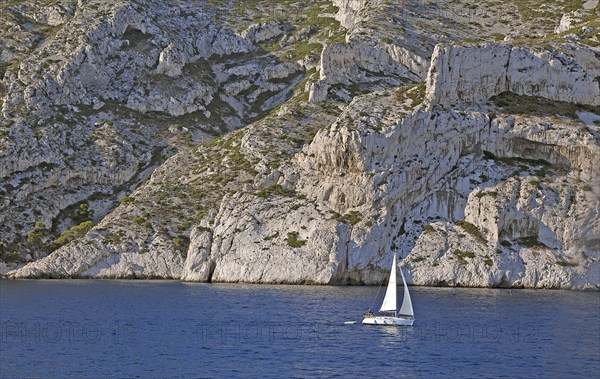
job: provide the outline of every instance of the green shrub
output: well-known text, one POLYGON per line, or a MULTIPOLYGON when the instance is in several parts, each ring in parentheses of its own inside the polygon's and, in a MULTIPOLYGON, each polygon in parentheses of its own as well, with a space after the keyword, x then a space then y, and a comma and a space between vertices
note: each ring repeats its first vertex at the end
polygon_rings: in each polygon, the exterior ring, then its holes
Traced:
POLYGON ((497 191, 487 191, 485 192, 484 191, 477 193, 475 196, 480 199, 481 198, 485 196, 497 197, 498 193, 497 191))
POLYGON ((483 261, 484 261, 484 264, 488 266, 492 266, 493 265, 493 261, 490 257, 486 256, 483 261))
POLYGON ((279 232, 278 231, 273 234, 268 236, 263 237, 264 242, 265 241, 269 241, 273 239, 278 237, 279 236, 279 232))
POLYGON ((574 267, 578 266, 578 264, 574 262, 566 261, 562 261, 558 260, 557 262, 556 260, 556 264, 563 267, 574 267))
POLYGON ((485 240, 482 236, 480 231, 477 226, 468 222, 464 221, 458 221, 457 220, 456 225, 460 226, 461 228, 474 237, 480 242, 484 243, 486 241, 485 240))
POLYGON ((423 234, 425 234, 430 233, 435 231, 435 229, 432 225, 428 224, 430 225, 426 225, 423 230, 423 234))
POLYGON ((465 258, 474 258, 476 254, 470 251, 464 251, 457 249, 456 248, 453 252, 454 256, 456 256, 462 263, 466 262, 465 258))
POLYGON ((547 161, 543 159, 530 159, 518 157, 500 157, 495 155, 489 151, 484 150, 483 155, 484 159, 488 160, 492 160, 511 166, 524 166, 520 168, 526 169, 528 165, 529 166, 540 166, 544 167, 548 169, 552 168, 552 164, 547 161))
POLYGON ((538 234, 530 236, 520 238, 517 242, 521 245, 526 247, 539 248, 546 248, 547 246, 538 239, 538 234))
POLYGON ((289 246, 295 248, 302 247, 306 242, 305 240, 301 240, 299 239, 299 235, 297 231, 291 231, 287 233, 287 237, 286 241, 288 245, 289 246))
POLYGON ((119 231, 112 232, 112 231, 104 233, 103 236, 104 242, 108 244, 120 244, 123 240, 123 239, 126 235, 125 231, 121 230, 117 230, 119 231))
POLYGON ((24 260, 18 252, 14 252, 10 253, 5 253, 0 256, 1 260, 5 262, 6 263, 20 263, 24 262, 24 260))
POLYGON ((83 236, 93 227, 93 221, 85 221, 63 232, 57 239, 56 238, 53 242, 55 245, 62 246, 83 236))
POLYGON ((290 196, 294 195, 295 192, 292 190, 288 190, 284 189, 281 185, 277 184, 273 184, 266 187, 264 188, 255 192, 254 195, 259 196, 257 197, 267 198, 271 195, 284 196, 290 196))
POLYGON ((77 209, 74 216, 74 221, 80 223, 92 220, 95 212, 94 210, 89 208, 89 204, 86 202, 82 202, 77 209))
POLYGON ((43 235, 42 232, 36 229, 32 230, 27 234, 27 239, 28 243, 33 244, 39 242, 43 235))
POLYGON ((122 198, 119 201, 120 204, 124 204, 131 203, 135 202, 135 198, 130 196, 126 196, 122 198))
POLYGON ((577 112, 582 111, 597 112, 597 106, 578 104, 566 102, 549 100, 541 97, 533 96, 520 95, 510 92, 504 92, 494 96, 490 99, 495 105, 502 108, 503 112, 511 114, 529 114, 543 116, 554 115, 558 114, 577 119, 577 112))
POLYGON ((336 212, 332 212, 333 216, 334 219, 340 222, 348 224, 353 226, 354 225, 360 222, 362 218, 362 214, 360 212, 356 211, 351 211, 347 213, 343 215, 342 215, 336 212))
POLYGON ((407 100, 411 100, 411 107, 414 107, 422 103, 425 96, 425 83, 418 84, 401 87, 396 91, 396 98, 398 102, 402 104, 407 100))

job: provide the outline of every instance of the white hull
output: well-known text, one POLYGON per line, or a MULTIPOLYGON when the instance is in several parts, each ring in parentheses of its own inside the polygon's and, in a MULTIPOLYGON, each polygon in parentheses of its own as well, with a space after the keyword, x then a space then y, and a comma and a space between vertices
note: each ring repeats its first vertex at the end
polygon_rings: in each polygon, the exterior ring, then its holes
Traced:
POLYGON ((413 319, 397 317, 377 316, 372 317, 365 317, 362 322, 362 324, 367 325, 395 325, 412 326, 415 320, 413 319))

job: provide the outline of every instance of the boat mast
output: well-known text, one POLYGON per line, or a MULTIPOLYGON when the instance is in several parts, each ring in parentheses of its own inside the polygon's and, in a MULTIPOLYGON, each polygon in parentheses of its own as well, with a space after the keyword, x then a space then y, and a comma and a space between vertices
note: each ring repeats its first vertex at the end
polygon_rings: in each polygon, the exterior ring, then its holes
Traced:
MULTIPOLYGON (((395 276, 396 274, 397 259, 396 256, 397 254, 395 250, 394 252, 393 263, 393 268, 392 272, 393 272, 395 276)), ((398 313, 397 300, 396 301, 396 307, 394 311, 394 318, 396 318, 398 317, 398 313)), ((397 283, 395 283, 396 287, 397 289, 397 283)), ((397 294, 396 292, 396 296, 397 298, 397 294)))

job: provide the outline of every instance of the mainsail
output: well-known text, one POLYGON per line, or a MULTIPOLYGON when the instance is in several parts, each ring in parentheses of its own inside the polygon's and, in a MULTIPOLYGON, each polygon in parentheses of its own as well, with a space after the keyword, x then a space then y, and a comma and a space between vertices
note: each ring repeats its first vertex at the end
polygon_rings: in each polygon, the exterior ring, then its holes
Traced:
MULTIPOLYGON (((385 295, 380 311, 396 311, 397 309, 396 281, 396 254, 394 254, 392 267, 391 269, 390 276, 385 295)), ((411 307, 411 315, 412 313, 412 305, 411 307)))

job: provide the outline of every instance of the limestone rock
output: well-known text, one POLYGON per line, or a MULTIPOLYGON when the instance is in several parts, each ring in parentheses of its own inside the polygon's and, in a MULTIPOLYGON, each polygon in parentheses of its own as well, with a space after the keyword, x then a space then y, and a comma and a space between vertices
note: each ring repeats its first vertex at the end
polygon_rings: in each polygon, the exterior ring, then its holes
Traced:
POLYGON ((159 58, 159 62, 158 66, 156 70, 158 74, 164 74, 171 77, 175 77, 180 75, 185 62, 183 62, 183 58, 180 53, 177 52, 173 44, 171 43, 160 53, 159 58))
POLYGON ((353 82, 360 82, 364 83, 381 81, 379 77, 369 77, 369 73, 374 72, 387 73, 385 81, 387 86, 406 83, 405 78, 416 80, 417 76, 410 72, 405 66, 394 60, 383 50, 365 44, 352 42, 347 44, 335 44, 325 47, 321 55, 320 80, 312 86, 310 97, 311 101, 319 102, 327 99, 328 88, 335 84, 349 85, 353 82))
POLYGON ((149 0, 144 6, 126 1, 75 4, 65 0, 47 7, 33 1, 12 5, 0 16, 3 22, 13 23, 14 33, 2 36, 0 98, 3 116, 0 137, 0 190, 3 194, 0 215, 0 247, 7 246, 7 253, 46 255, 51 247, 46 245, 76 223, 75 209, 84 203, 95 208, 94 222, 98 222, 116 206, 118 200, 148 178, 153 169, 174 152, 178 144, 173 138, 206 138, 207 132, 214 134, 241 126, 243 118, 252 117, 286 100, 303 71, 298 65, 265 58, 266 53, 255 53, 256 46, 211 18, 212 10, 205 3, 171 4, 149 0), (43 250, 27 242, 27 234, 33 231, 37 221, 47 226, 43 250), (228 63, 229 59, 244 61, 253 70, 235 70, 237 65, 228 63), (46 25, 33 28, 18 22, 30 18, 46 25), (162 130, 188 130, 174 135, 163 135, 162 130))
POLYGON ((497 94, 508 91, 521 95, 538 96, 553 100, 600 106, 600 87, 596 78, 600 75, 600 65, 597 52, 587 48, 564 45, 559 49, 549 51, 516 46, 500 45, 475 46, 471 47, 439 45, 434 51, 428 78, 427 99, 430 103, 447 105, 461 101, 466 102, 484 101, 497 94))
MULTIPOLYGON (((175 5, 163 2, 78 2, 75 12, 43 43, 13 19, 9 29, 24 40, 21 51, 2 41, 2 59, 26 58, 3 66, 3 116, 0 132, 1 254, 9 260, 37 260, 3 267, 13 277, 169 278, 190 281, 335 284, 379 284, 386 278, 393 251, 398 253, 409 270, 408 282, 425 285, 598 289, 600 231, 598 113, 598 50, 588 46, 582 29, 579 44, 513 45, 492 43, 536 23, 514 16, 512 5, 500 3, 476 9, 471 18, 461 16, 463 5, 451 2, 403 2, 336 0, 325 14, 292 3, 290 23, 264 22, 265 5, 259 2, 241 17, 225 2, 188 2, 175 5), (528 94, 565 110, 541 109, 516 112, 489 99, 507 90, 516 104, 528 94), (90 231, 51 253, 43 249, 62 232, 86 218, 98 223, 90 231), (473 25, 489 17, 477 28, 479 45, 456 42, 473 36, 473 25), (440 11, 452 22, 439 22, 440 11)), ((558 23, 540 23, 540 32, 551 33, 558 23)), ((24 4, 11 11, 33 12, 24 4)))
POLYGON ((361 19, 360 15, 361 11, 369 6, 376 7, 385 3, 381 0, 370 1, 368 0, 333 0, 333 4, 339 8, 339 10, 336 15, 336 17, 341 24, 348 29, 349 29, 359 22, 361 19))
POLYGON ((266 23, 253 24, 241 33, 241 37, 248 41, 252 43, 257 43, 273 39, 282 36, 285 31, 290 29, 292 25, 287 25, 283 23, 276 21, 270 21, 266 23))
MULTIPOLYGON (((336 222, 322 220, 317 210, 308 204, 293 210, 294 199, 273 198, 266 204, 262 198, 251 195, 245 195, 228 199, 222 203, 213 232, 213 240, 210 259, 215 262, 216 267, 212 276, 212 281, 227 282, 285 283, 303 283, 326 284, 333 282, 339 260, 338 256, 343 253, 344 247, 336 229, 336 222)), ((195 248, 192 243, 190 249, 195 248)))
POLYGON ((184 264, 181 280, 185 281, 204 282, 210 281, 213 273, 215 264, 210 256, 212 244, 212 234, 209 228, 205 228, 200 229, 196 228, 192 230, 190 238, 190 245, 187 253, 187 257, 184 264))

